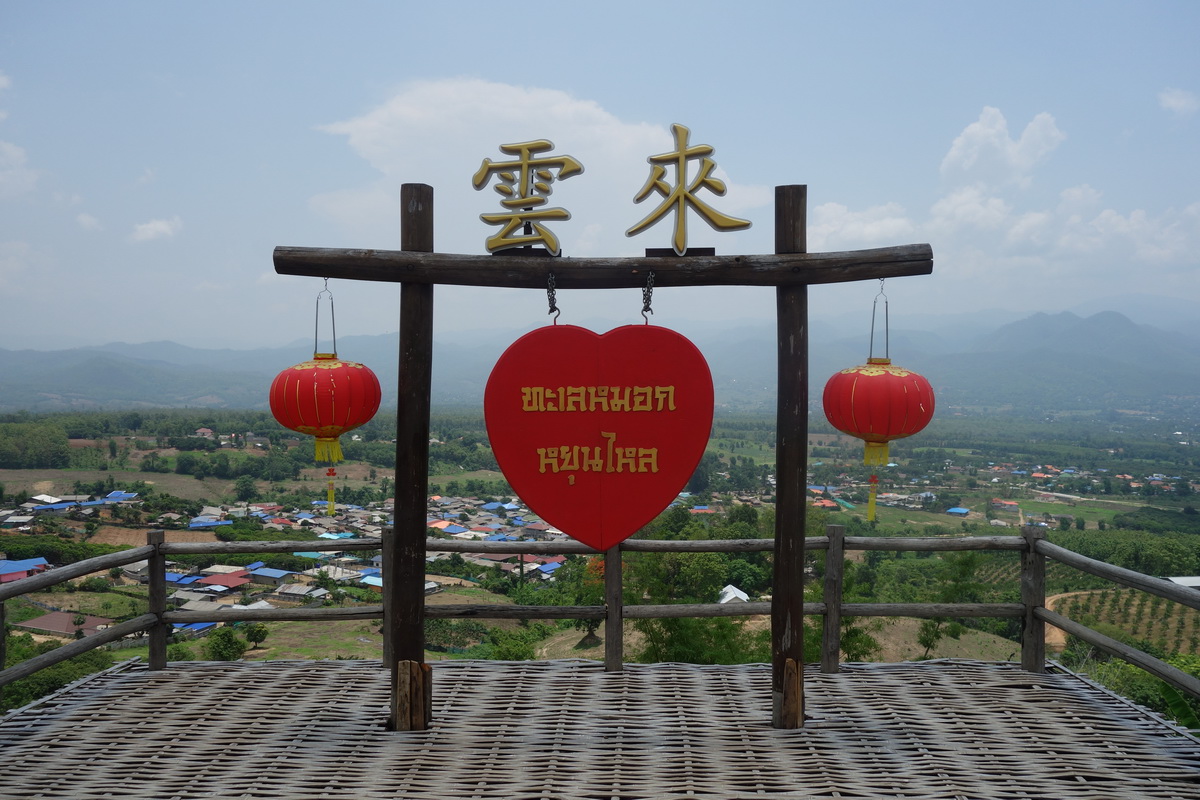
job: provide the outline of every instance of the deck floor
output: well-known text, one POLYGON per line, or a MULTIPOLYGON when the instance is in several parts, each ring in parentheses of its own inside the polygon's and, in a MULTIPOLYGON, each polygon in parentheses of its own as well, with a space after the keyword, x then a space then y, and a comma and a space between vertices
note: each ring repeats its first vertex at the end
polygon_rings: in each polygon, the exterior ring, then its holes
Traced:
POLYGON ((597 662, 448 662, 434 664, 434 726, 427 732, 389 733, 384 729, 389 689, 379 661, 182 662, 155 673, 138 664, 121 666, 0 719, 0 798, 407 798, 507 800, 678 798, 879 798, 1091 800, 1200 798, 1200 740, 1070 674, 1031 675, 1010 664, 951 661, 882 665, 850 665, 839 675, 805 674, 806 727, 786 732, 770 727, 770 668, 762 665, 708 667, 670 664, 630 665, 621 673, 606 673, 597 662))

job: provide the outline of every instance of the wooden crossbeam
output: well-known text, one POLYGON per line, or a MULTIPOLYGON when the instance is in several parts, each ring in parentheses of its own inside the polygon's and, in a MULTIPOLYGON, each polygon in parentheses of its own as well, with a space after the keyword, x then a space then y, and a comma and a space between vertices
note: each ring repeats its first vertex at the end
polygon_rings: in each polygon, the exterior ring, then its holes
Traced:
POLYGON ((931 274, 933 269, 932 250, 928 243, 843 252, 677 257, 573 258, 550 258, 519 254, 465 255, 414 251, 296 247, 276 246, 273 258, 277 274, 401 283, 460 285, 489 287, 546 289, 547 274, 553 271, 558 289, 600 289, 641 288, 646 282, 646 272, 653 269, 655 288, 690 286, 801 286, 931 274))

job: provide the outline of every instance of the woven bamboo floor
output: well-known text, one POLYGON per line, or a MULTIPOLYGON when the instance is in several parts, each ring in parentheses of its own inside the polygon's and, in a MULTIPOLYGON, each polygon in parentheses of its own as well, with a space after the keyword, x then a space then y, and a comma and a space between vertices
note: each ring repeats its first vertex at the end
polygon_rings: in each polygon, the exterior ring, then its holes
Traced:
POLYGON ((377 661, 183 662, 154 673, 137 664, 122 665, 0 719, 0 798, 408 798, 510 800, 685 798, 877 798, 1091 800, 1200 798, 1200 741, 1072 674, 1029 675, 1012 664, 948 661, 884 665, 850 665, 839 675, 805 674, 806 709, 811 718, 803 730, 783 731, 770 727, 770 669, 762 665, 708 667, 668 664, 628 666, 622 673, 606 673, 596 662, 456 662, 435 664, 435 722, 430 732, 386 733, 387 677, 377 661))

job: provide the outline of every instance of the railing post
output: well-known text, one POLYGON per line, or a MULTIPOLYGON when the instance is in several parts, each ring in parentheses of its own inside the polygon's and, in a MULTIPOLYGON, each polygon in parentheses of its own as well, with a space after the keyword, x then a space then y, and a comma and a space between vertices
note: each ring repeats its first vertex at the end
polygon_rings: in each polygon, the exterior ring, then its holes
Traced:
POLYGON ((623 668, 623 619, 624 615, 622 585, 622 561, 619 543, 606 550, 604 555, 605 577, 605 602, 606 608, 605 631, 605 670, 611 672, 620 672, 623 668))
MULTIPOLYGON (((806 513, 808 398, 808 285, 777 286, 777 373, 776 520, 772 590, 772 725, 777 729, 803 728, 803 574, 806 513)), ((806 253, 806 224, 807 186, 776 186, 775 231, 775 253, 806 253)))
POLYGON ((1045 622, 1035 615, 1035 610, 1045 606, 1045 556, 1037 552, 1036 544, 1045 538, 1045 529, 1039 526, 1028 526, 1021 529, 1026 546, 1021 555, 1021 572, 1020 577, 1021 601, 1024 607, 1021 659, 1023 670, 1040 674, 1045 671, 1045 622))
POLYGON ((168 625, 162 620, 166 609, 166 559, 160 547, 165 540, 165 532, 161 530, 152 530, 147 532, 147 544, 155 547, 155 551, 147 560, 147 569, 149 580, 148 602, 149 606, 148 611, 156 616, 157 622, 149 631, 149 669, 160 670, 167 666, 167 649, 168 625))
MULTIPOLYGON (((425 730, 429 725, 430 670, 424 668, 424 581, 432 359, 433 319, 433 284, 401 283, 400 304, 395 493, 394 498, 394 533, 385 559, 392 569, 384 575, 385 625, 392 643, 388 667, 393 670, 391 730, 425 730)), ((401 188, 401 246, 404 251, 433 252, 433 188, 423 184, 403 184, 401 188)))
POLYGON ((7 635, 6 610, 5 601, 0 600, 0 672, 6 667, 6 647, 7 635))
MULTIPOLYGON (((394 594, 383 587, 381 593, 381 604, 383 608, 384 622, 382 626, 383 646, 382 666, 391 670, 397 661, 395 637, 393 627, 390 621, 393 617, 392 607, 394 600, 394 594)), ((395 528, 390 526, 382 528, 381 535, 381 552, 382 560, 380 564, 385 581, 395 574, 395 566, 393 562, 395 551, 395 528)))
POLYGON ((829 544, 825 559, 824 596, 826 611, 823 621, 823 627, 821 657, 821 673, 839 673, 840 652, 841 610, 843 587, 844 559, 844 525, 827 525, 826 532, 829 540, 829 544))

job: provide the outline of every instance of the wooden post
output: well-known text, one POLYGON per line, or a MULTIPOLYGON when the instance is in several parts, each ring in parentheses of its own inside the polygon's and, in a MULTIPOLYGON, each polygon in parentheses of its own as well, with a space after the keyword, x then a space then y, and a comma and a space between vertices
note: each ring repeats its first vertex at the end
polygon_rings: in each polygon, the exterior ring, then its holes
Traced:
MULTIPOLYGON (((394 594, 386 589, 386 585, 381 590, 381 596, 384 622, 382 626, 383 646, 383 655, 381 664, 384 668, 393 669, 397 660, 396 651, 395 633, 390 621, 395 617, 391 606, 394 599, 394 594)), ((396 574, 393 561, 396 550, 394 520, 392 526, 386 526, 381 529, 381 561, 380 566, 385 580, 396 574)))
POLYGON ((165 557, 159 546, 165 541, 165 532, 161 530, 152 530, 147 532, 147 544, 155 547, 155 551, 148 559, 149 590, 148 595, 148 611, 156 616, 158 621, 149 631, 149 670, 159 670, 165 668, 167 661, 167 642, 169 627, 162 619, 166 609, 166 598, 165 557))
MULTIPOLYGON (((433 285, 401 282, 399 377, 397 395, 396 468, 393 535, 385 546, 392 551, 383 557, 393 572, 384 576, 385 626, 391 641, 389 665, 410 662, 420 665, 424 663, 424 579, 429 436, 433 330, 433 285)), ((423 184, 403 184, 401 191, 401 242, 403 250, 433 252, 433 188, 423 184)), ((392 708, 420 708, 422 713, 391 718, 392 730, 425 730, 429 671, 393 669, 392 708)))
POLYGON ((1045 528, 1038 526, 1026 526, 1021 531, 1027 547, 1021 554, 1021 571, 1020 578, 1021 600, 1024 607, 1021 659, 1023 669, 1030 672, 1045 673, 1045 622, 1035 615, 1035 609, 1044 608, 1046 599, 1045 592, 1045 556, 1037 552, 1036 544, 1045 538, 1045 528))
POLYGON ((826 612, 823 622, 821 661, 821 673, 839 673, 840 649, 841 607, 843 596, 844 546, 844 525, 828 525, 826 529, 829 545, 825 558, 824 597, 826 612))
POLYGON ((622 559, 619 545, 615 545, 605 551, 605 600, 606 608, 605 631, 605 670, 611 672, 620 672, 623 668, 623 619, 624 615, 622 589, 622 559))
MULTIPOLYGON (((787 729, 803 727, 803 582, 807 451, 808 365, 807 285, 777 287, 778 372, 776 474, 777 486, 772 608, 772 726, 787 729)), ((806 220, 807 186, 776 186, 775 240, 777 253, 806 253, 806 220)))

